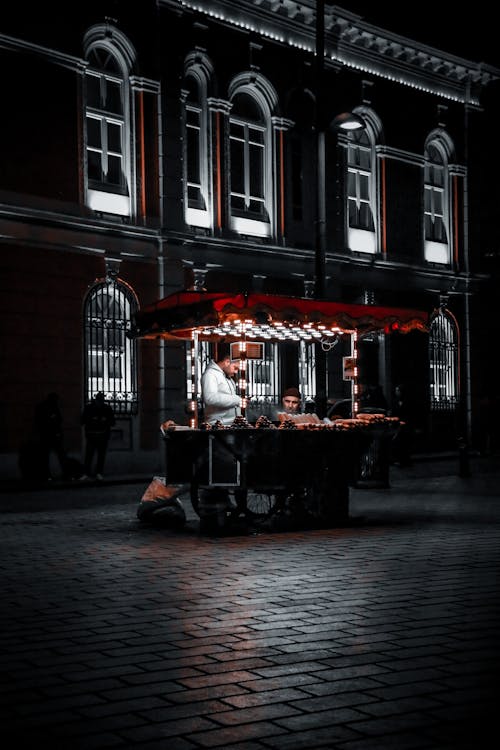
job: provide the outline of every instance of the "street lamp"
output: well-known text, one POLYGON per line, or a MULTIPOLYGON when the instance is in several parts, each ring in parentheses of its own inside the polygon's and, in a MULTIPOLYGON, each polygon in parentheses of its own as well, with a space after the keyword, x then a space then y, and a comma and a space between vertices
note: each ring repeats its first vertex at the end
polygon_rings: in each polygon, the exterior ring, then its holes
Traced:
POLYGON ((365 124, 362 118, 356 114, 351 112, 344 112, 337 115, 332 121, 330 125, 331 129, 351 131, 365 128, 365 124))

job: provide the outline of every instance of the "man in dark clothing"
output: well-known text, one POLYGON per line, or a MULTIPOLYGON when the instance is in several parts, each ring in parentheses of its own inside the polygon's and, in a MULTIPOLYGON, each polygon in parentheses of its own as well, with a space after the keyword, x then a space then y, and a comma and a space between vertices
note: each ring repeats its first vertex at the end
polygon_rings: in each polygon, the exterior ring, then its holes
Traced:
POLYGON ((52 480, 50 462, 51 453, 55 453, 61 467, 61 471, 64 475, 65 461, 66 455, 63 446, 62 417, 59 405, 59 396, 55 393, 49 393, 46 399, 38 404, 35 411, 35 425, 38 438, 40 442, 41 460, 41 468, 44 474, 43 479, 52 480))
POLYGON ((103 472, 108 443, 110 438, 111 430, 115 423, 114 413, 110 405, 105 402, 104 393, 100 392, 84 408, 81 418, 81 424, 84 426, 86 442, 84 464, 84 474, 81 478, 82 480, 87 479, 92 475, 92 464, 95 453, 96 455, 96 479, 101 480, 103 477, 103 472))
POLYGON ((392 445, 393 461, 401 466, 410 466, 412 463, 412 453, 415 427, 414 422, 415 411, 413 405, 407 396, 407 392, 405 386, 401 384, 395 386, 395 397, 391 415, 397 417, 401 420, 397 433, 393 436, 392 445))

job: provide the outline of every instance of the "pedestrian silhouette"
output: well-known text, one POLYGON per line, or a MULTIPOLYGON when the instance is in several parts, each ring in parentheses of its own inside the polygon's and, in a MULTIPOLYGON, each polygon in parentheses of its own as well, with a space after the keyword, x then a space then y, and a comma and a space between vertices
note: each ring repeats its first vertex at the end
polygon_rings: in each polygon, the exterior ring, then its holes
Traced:
POLYGON ((84 463, 84 475, 79 479, 84 480, 93 476, 92 469, 94 456, 96 455, 95 478, 99 480, 103 479, 105 461, 111 430, 116 421, 112 407, 105 402, 104 392, 98 392, 92 400, 85 406, 81 416, 81 423, 84 427, 86 441, 84 463))
POLYGON ((361 410, 367 412, 371 411, 376 412, 380 412, 385 414, 388 408, 388 404, 380 384, 371 384, 364 387, 360 400, 360 404, 361 410))
POLYGON ((415 431, 415 408, 409 396, 408 390, 403 384, 395 385, 394 400, 391 412, 391 416, 397 416, 400 420, 400 424, 396 433, 392 441, 392 447, 393 461, 401 466, 410 466, 412 463, 412 453, 415 431))
POLYGON ((51 455, 54 453, 58 460, 62 475, 65 470, 66 453, 63 446, 62 416, 59 404, 59 395, 53 392, 35 407, 35 427, 39 443, 40 455, 40 467, 42 474, 41 478, 50 481, 53 479, 51 468, 51 455))

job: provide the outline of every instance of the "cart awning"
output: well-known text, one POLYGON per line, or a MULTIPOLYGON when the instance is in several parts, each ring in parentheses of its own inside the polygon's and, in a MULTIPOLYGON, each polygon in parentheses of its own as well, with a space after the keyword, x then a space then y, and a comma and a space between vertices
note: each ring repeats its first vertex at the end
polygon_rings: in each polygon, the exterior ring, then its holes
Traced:
POLYGON ((269 294, 251 293, 230 294, 222 292, 180 291, 138 311, 135 317, 135 325, 130 333, 131 338, 143 338, 190 339, 195 331, 201 340, 239 339, 243 336, 248 339, 279 341, 289 339, 299 339, 312 340, 326 336, 357 331, 360 335, 374 331, 407 333, 411 331, 428 331, 428 313, 420 310, 360 304, 353 304, 269 294))

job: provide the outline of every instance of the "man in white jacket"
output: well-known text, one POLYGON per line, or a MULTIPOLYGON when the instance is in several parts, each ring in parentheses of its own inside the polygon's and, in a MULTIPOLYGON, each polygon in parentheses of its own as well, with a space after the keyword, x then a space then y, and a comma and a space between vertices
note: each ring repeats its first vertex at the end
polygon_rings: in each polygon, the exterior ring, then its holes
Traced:
MULTIPOLYGON (((204 404, 204 418, 207 423, 213 424, 218 421, 227 426, 232 424, 236 417, 241 415, 241 408, 245 406, 244 399, 237 395, 234 379, 239 367, 239 362, 231 359, 229 345, 222 343, 218 345, 215 359, 210 361, 203 374, 201 380, 202 396, 204 404)), ((222 497, 226 498, 227 506, 232 518, 236 518, 240 515, 248 515, 246 489, 234 489, 234 498, 236 506, 232 508, 228 491, 220 487, 218 488, 208 488, 202 491, 204 502, 210 504, 212 498, 214 503, 220 502, 222 497)))
POLYGON ((216 361, 212 359, 203 373, 201 382, 205 421, 211 423, 218 421, 225 425, 229 425, 241 414, 242 400, 237 394, 234 378, 238 370, 238 362, 230 359, 229 347, 219 345, 216 361))

